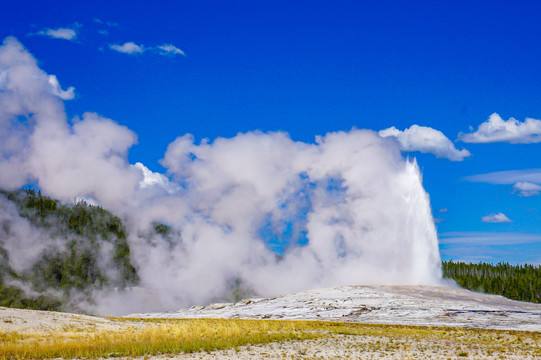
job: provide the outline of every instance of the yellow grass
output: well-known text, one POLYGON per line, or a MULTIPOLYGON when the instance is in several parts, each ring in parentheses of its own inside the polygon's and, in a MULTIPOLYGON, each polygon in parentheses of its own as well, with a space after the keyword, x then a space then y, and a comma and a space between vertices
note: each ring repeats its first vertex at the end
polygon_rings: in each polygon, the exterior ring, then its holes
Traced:
POLYGON ((83 328, 70 328, 30 333, 0 332, 0 359, 88 358, 103 357, 136 356, 163 354, 176 354, 184 352, 207 351, 231 348, 251 344, 261 344, 278 341, 311 339, 321 337, 346 335, 361 336, 371 338, 358 351, 383 351, 388 352, 415 347, 417 339, 428 339, 434 346, 455 347, 457 356, 465 356, 474 351, 478 354, 501 353, 529 354, 541 357, 541 333, 528 332, 403 326, 356 324, 348 323, 304 321, 243 320, 233 319, 188 319, 184 320, 166 319, 162 320, 112 319, 124 325, 109 330, 97 329, 91 326, 83 328))
POLYGON ((161 320, 134 322, 126 321, 126 326, 118 330, 98 330, 91 328, 69 328, 50 332, 34 333, 0 333, 0 359, 75 358, 133 356, 216 350, 250 344, 261 344, 275 341, 308 339, 317 336, 305 331, 302 323, 273 321, 206 319, 208 320, 189 319, 187 320, 161 320))

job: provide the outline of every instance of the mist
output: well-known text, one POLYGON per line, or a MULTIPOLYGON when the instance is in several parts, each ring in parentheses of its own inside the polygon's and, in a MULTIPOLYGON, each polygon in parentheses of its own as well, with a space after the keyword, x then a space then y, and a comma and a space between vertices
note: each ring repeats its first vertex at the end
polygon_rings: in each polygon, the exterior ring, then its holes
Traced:
MULTIPOLYGON (((441 264, 437 237, 429 201, 416 161, 403 158, 396 138, 383 138, 375 131, 353 129, 346 132, 334 132, 316 137, 313 143, 296 142, 283 132, 250 132, 231 137, 196 142, 190 134, 180 136, 169 145, 160 162, 165 173, 153 173, 142 163, 128 163, 128 151, 137 141, 137 135, 126 127, 98 114, 89 112, 68 120, 63 103, 75 97, 76 89, 63 90, 60 79, 40 69, 36 60, 15 38, 7 37, 0 48, 0 189, 16 189, 29 183, 36 184, 43 193, 67 203, 82 199, 94 202, 123 218, 128 226, 131 259, 140 277, 140 286, 123 291, 109 291, 95 295, 96 303, 87 305, 91 311, 103 314, 122 314, 134 312, 168 310, 230 298, 233 287, 241 285, 249 293, 265 296, 273 296, 294 291, 350 284, 441 284, 441 264), (148 235, 153 222, 165 224, 174 229, 165 237, 148 235)), ((45 245, 54 246, 55 239, 43 240, 43 236, 1 203, 2 210, 18 227, 21 236, 11 236, 3 241, 11 262, 39 253, 45 245)))

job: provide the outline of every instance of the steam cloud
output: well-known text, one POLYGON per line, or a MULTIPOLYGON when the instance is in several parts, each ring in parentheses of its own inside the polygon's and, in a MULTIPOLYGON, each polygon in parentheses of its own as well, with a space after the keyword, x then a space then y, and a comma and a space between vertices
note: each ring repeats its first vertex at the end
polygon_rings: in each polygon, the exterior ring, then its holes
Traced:
MULTIPOLYGON (((68 122, 62 100, 72 98, 38 66, 35 59, 16 39, 9 37, 0 48, 0 187, 13 189, 35 181, 44 193, 64 201, 73 201, 78 198, 90 198, 126 219, 130 225, 130 243, 132 259, 138 270, 142 289, 102 296, 94 310, 104 313, 115 313, 172 309, 187 305, 207 303, 225 296, 236 278, 259 295, 267 296, 310 288, 350 284, 438 284, 441 278, 440 259, 435 229, 429 203, 416 162, 403 160, 396 138, 384 138, 369 130, 329 133, 312 143, 295 142, 285 133, 248 132, 229 139, 221 138, 196 144, 191 135, 183 135, 170 144, 161 162, 168 174, 153 173, 142 164, 129 165, 126 153, 136 141, 136 135, 129 129, 94 113, 87 113, 68 122), (149 239, 143 235, 153 221, 165 223, 176 229, 167 240, 161 237, 149 239)), ((24 241, 36 240, 35 246, 10 246, 10 252, 33 252, 39 249, 36 236, 28 236, 24 241)))

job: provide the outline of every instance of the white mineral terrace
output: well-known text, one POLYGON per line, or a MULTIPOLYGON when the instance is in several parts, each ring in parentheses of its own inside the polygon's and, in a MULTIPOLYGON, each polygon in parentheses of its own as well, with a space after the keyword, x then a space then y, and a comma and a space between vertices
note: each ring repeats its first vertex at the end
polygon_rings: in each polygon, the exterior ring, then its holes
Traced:
POLYGON ((388 324, 450 326, 537 331, 541 331, 541 304, 535 304, 510 300, 500 296, 483 294, 450 287, 418 286, 343 286, 334 288, 306 291, 273 298, 252 298, 233 303, 218 303, 205 306, 196 306, 171 312, 138 314, 132 314, 127 317, 156 318, 225 318, 292 319, 320 320, 388 324))

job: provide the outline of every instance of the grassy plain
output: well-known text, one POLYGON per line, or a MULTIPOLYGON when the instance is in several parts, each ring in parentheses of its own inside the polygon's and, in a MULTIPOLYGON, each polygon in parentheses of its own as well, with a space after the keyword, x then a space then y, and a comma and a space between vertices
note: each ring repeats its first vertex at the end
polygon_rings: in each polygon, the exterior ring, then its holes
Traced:
POLYGON ((427 352, 445 351, 457 357, 467 357, 482 358, 496 356, 503 359, 507 353, 530 358, 541 357, 541 332, 530 332, 474 329, 384 325, 313 321, 214 319, 111 319, 117 326, 106 329, 94 326, 90 323, 83 327, 77 326, 17 332, 0 330, 0 359, 40 359, 63 358, 129 357, 204 352, 225 349, 237 349, 245 345, 254 345, 293 340, 325 339, 344 336, 365 339, 355 345, 356 352, 364 352, 400 355, 414 347, 416 351, 427 352))

